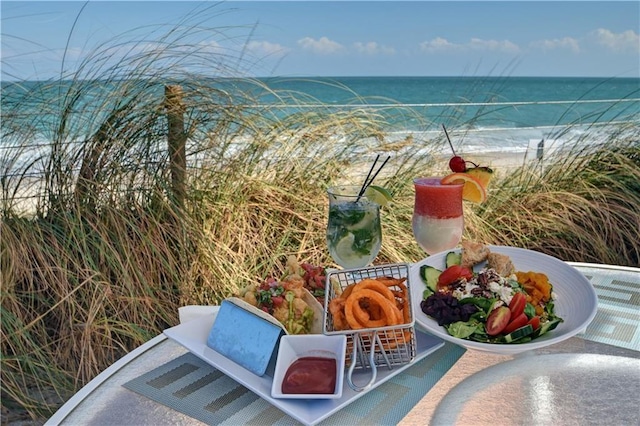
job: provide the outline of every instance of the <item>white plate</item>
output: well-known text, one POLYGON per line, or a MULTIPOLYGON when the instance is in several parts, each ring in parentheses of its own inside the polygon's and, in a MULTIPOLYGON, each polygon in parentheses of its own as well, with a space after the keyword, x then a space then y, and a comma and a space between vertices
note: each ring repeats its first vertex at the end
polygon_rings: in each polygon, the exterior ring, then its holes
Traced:
MULTIPOLYGON (((313 425, 323 420, 363 396, 367 392, 355 392, 344 382, 342 396, 338 399, 310 400, 286 399, 271 398, 272 379, 269 375, 259 376, 253 373, 208 347, 206 343, 209 332, 215 320, 216 311, 213 315, 204 316, 163 331, 165 335, 188 349, 192 353, 255 393, 295 419, 307 425, 313 425)), ((443 346, 444 342, 440 339, 415 330, 417 343, 415 359, 410 363, 395 367, 391 370, 384 368, 379 368, 377 372, 377 378, 371 389, 376 387, 398 374, 443 346)), ((361 370, 354 373, 354 383, 368 382, 370 378, 368 370, 361 370)))
MULTIPOLYGON (((553 287, 555 311, 564 321, 553 330, 538 338, 527 343, 517 344, 495 344, 476 342, 451 336, 443 326, 439 326, 437 322, 422 312, 420 305, 425 285, 420 276, 420 266, 429 265, 441 270, 444 269, 446 252, 442 252, 431 256, 413 265, 410 272, 411 280, 415 284, 411 286, 411 295, 414 306, 414 314, 416 323, 432 334, 466 348, 501 354, 515 354, 534 349, 545 347, 565 340, 585 330, 596 314, 597 306, 597 296, 595 290, 589 280, 581 273, 571 266, 554 257, 537 252, 519 248, 499 246, 489 246, 490 251, 510 256, 516 270, 525 272, 532 271, 545 273, 553 287)), ((485 265, 481 264, 474 269, 478 270, 485 265)), ((460 252, 459 248, 451 251, 460 252)))

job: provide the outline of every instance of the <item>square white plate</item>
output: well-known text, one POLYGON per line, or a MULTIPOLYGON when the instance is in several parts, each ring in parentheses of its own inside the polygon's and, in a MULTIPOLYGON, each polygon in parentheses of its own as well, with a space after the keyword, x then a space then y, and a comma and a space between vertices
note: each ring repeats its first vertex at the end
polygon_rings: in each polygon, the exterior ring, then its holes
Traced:
MULTIPOLYGON (((208 347, 206 343, 209 332, 215 320, 216 311, 213 315, 204 316, 168 329, 163 331, 165 335, 188 349, 192 353, 255 393, 295 419, 306 425, 315 425, 366 394, 367 392, 355 392, 345 382, 341 398, 336 399, 322 399, 312 400, 290 399, 278 399, 271 397, 271 391, 273 378, 268 375, 258 376, 231 360, 208 347)), ((416 331, 416 356, 411 363, 395 367, 391 370, 384 368, 378 368, 377 378, 370 390, 376 387, 403 371, 443 346, 444 340, 416 331)), ((367 382, 370 378, 368 370, 361 370, 354 373, 354 382, 367 382)))

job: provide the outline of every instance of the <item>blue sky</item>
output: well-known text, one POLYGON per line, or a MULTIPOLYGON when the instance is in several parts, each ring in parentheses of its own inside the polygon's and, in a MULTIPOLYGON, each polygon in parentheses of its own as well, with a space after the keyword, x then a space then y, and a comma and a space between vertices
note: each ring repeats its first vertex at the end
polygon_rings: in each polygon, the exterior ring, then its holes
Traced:
POLYGON ((67 2, 2 1, 2 80, 55 78, 61 71, 72 72, 92 53, 100 50, 114 60, 156 46, 167 35, 177 47, 173 51, 189 49, 197 54, 184 55, 175 65, 203 73, 260 76, 482 76, 486 75, 640 77, 640 2, 594 1, 553 2, 549 1, 447 2, 425 1, 279 1, 172 2, 168 1, 113 1, 67 2), (221 63, 221 69, 207 69, 208 62, 198 62, 198 58, 214 58, 221 63))

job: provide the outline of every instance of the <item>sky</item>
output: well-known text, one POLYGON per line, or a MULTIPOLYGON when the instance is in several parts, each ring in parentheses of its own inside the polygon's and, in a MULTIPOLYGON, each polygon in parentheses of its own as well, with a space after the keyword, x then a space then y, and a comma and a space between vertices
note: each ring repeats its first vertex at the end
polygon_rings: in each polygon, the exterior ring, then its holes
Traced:
POLYGON ((152 52, 162 46, 172 53, 174 66, 194 72, 217 75, 308 77, 323 76, 537 76, 640 77, 640 1, 446 1, 233 1, 211 2, 172 1, 3 1, 1 6, 1 80, 31 80, 55 78, 87 67, 86 62, 102 67, 142 52, 152 52))

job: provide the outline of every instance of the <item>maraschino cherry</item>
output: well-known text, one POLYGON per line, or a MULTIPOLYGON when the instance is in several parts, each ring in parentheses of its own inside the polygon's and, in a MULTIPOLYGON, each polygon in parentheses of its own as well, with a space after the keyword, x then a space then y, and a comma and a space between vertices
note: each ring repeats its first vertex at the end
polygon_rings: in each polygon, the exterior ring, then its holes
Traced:
POLYGON ((464 173, 466 170, 466 163, 464 159, 462 157, 455 155, 455 156, 451 158, 449 162, 449 166, 452 171, 456 173, 464 173))
POLYGON ((461 157, 456 154, 452 144, 445 126, 444 127, 444 123, 442 126, 445 133, 445 135, 454 155, 449 162, 449 166, 452 171, 456 173, 463 173, 467 170, 466 165, 466 161, 461 157))

